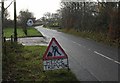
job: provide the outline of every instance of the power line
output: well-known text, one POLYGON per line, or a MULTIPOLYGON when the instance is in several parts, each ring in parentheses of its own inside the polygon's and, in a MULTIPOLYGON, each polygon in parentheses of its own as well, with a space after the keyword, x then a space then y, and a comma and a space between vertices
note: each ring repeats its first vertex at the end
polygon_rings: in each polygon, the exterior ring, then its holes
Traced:
POLYGON ((9 6, 10 8, 10 6, 13 2, 13 1, 5 8, 4 12, 9 6))

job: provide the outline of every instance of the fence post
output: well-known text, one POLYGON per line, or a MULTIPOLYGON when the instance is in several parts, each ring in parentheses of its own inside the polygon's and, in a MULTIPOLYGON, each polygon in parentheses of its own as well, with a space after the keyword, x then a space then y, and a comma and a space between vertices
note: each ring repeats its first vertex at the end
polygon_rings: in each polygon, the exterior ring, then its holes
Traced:
POLYGON ((13 42, 13 36, 11 34, 11 45, 13 42))
POLYGON ((6 42, 6 37, 4 37, 4 42, 6 42))
POLYGON ((4 37, 4 53, 6 56, 6 37, 4 37))

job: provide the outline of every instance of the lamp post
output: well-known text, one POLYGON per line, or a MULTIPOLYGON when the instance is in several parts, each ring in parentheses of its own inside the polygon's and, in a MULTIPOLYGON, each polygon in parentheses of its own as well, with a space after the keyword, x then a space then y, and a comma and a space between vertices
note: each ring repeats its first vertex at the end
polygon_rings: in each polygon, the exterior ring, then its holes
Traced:
POLYGON ((17 26, 16 13, 16 0, 14 0, 14 42, 17 42, 17 26))

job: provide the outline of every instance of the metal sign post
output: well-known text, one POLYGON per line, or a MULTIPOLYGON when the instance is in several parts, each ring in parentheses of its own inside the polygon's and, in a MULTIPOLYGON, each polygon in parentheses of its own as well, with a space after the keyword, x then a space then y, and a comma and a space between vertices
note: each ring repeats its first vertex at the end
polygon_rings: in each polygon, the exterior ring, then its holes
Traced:
POLYGON ((16 0, 14 0, 14 41, 17 42, 17 26, 16 13, 16 0))

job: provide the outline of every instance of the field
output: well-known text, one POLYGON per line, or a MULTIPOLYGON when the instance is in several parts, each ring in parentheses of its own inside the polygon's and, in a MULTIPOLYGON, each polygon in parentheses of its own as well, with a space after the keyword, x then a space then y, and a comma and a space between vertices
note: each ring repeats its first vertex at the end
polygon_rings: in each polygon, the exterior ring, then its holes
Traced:
MULTIPOLYGON (((34 37, 38 36, 36 37, 42 36, 42 34, 34 28, 33 27, 27 28, 27 33, 29 34, 25 35, 25 33, 24 33, 22 28, 18 27, 17 30, 17 37, 34 37)), ((14 28, 6 28, 2 31, 4 31, 4 37, 10 38, 12 34, 13 37, 14 35, 14 28)))

